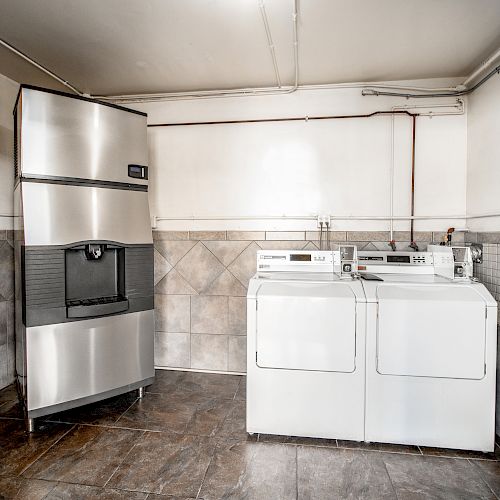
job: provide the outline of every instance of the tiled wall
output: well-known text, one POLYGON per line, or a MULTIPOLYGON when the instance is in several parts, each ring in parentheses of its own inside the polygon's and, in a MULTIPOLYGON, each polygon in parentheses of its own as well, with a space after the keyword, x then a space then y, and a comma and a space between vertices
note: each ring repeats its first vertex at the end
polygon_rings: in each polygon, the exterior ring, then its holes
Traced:
MULTIPOLYGON (((474 264, 474 276, 478 278, 486 287, 497 301, 500 303, 500 232, 490 232, 476 233, 470 232, 466 234, 466 241, 472 243, 481 243, 483 251, 482 264, 474 264)), ((498 322, 500 326, 500 309, 499 311, 498 322)))
MULTIPOLYGON (((171 232, 155 231, 155 307, 156 311, 155 364, 160 367, 183 368, 229 372, 244 372, 246 368, 246 316, 245 299, 248 283, 256 268, 256 252, 261 249, 319 249, 319 233, 299 231, 289 232, 238 231, 171 232)), ((374 250, 388 250, 389 232, 345 232, 333 231, 331 235, 332 246, 348 241, 357 244, 359 249, 374 250)), ((415 237, 422 251, 429 243, 442 241, 445 233, 417 232, 415 237)), ((395 232, 398 250, 406 250, 409 243, 409 232, 395 232)), ((463 233, 456 233, 455 240, 463 242, 463 233)))
POLYGON ((0 389, 14 381, 15 357, 14 330, 14 308, 13 304, 14 286, 14 262, 12 238, 12 231, 0 230, 0 389))

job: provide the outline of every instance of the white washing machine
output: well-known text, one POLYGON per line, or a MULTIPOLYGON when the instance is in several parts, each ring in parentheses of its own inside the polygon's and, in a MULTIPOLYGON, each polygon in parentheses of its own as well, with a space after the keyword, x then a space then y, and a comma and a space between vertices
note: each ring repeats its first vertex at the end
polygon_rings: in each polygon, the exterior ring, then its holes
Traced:
POLYGON ((250 281, 247 298, 248 327, 247 334, 247 432, 356 440, 364 439, 365 330, 365 299, 361 282, 350 274, 356 270, 356 247, 343 247, 342 253, 329 251, 258 251, 258 272, 250 281))
POLYGON ((365 441, 394 443, 486 451, 493 451, 495 432, 495 380, 496 376, 497 304, 485 287, 471 279, 472 262, 468 248, 431 247, 429 252, 359 252, 359 266, 367 302, 366 371, 366 412, 365 441))

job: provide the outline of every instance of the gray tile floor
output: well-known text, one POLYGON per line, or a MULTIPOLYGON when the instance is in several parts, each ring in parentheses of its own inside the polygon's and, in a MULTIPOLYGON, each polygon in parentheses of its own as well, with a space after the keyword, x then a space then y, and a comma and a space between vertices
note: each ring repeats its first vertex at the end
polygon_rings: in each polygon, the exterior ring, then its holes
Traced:
POLYGON ((155 383, 149 387, 143 400, 138 400, 134 392, 82 408, 60 413, 39 421, 37 433, 30 435, 25 434, 22 412, 13 387, 0 391, 0 498, 43 499, 88 498, 111 499, 285 499, 500 499, 500 455, 414 447, 263 435, 248 437, 245 431, 245 378, 231 375, 215 375, 167 371, 158 371, 155 383))

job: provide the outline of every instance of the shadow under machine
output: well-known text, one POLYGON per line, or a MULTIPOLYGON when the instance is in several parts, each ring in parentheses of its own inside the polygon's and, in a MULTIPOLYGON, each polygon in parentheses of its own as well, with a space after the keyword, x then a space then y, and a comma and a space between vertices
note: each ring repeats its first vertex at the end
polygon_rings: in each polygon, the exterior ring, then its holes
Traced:
POLYGON ((22 395, 30 428, 34 418, 96 401, 135 389, 141 389, 153 381, 154 373, 153 248, 148 205, 148 185, 146 115, 137 111, 68 94, 22 85, 14 111, 15 129, 15 190, 16 366, 18 387, 22 395))

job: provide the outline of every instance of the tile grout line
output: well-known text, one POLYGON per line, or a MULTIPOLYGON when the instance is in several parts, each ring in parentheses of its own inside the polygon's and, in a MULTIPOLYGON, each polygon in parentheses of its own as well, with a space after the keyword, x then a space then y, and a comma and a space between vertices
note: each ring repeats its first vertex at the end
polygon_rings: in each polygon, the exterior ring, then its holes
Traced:
POLYGON ((388 478, 391 485, 393 491, 397 500, 399 500, 399 496, 392 480, 392 478, 390 475, 389 471, 388 471, 386 462, 385 462, 382 457, 382 462, 388 478))
POLYGON ((467 460, 474 471, 476 472, 480 479, 487 487, 492 493, 496 499, 500 498, 498 496, 489 484, 484 478, 480 471, 478 471, 478 467, 472 462, 471 463, 471 459, 467 459, 467 460))
POLYGON ((296 494, 296 500, 300 499, 299 498, 299 483, 298 464, 298 446, 296 446, 295 449, 295 463, 296 471, 295 469, 296 494))
MULTIPOLYGON (((37 462, 44 456, 56 445, 70 432, 77 427, 77 424, 74 424, 53 443, 32 462, 27 465, 18 475, 18 476, 22 476, 27 470, 37 462)), ((34 478, 37 479, 39 478, 34 478)))
POLYGON ((112 423, 117 424, 118 422, 132 407, 133 406, 138 402, 139 398, 137 396, 132 403, 131 402, 130 406, 112 423))
MULTIPOLYGON (((211 465, 215 455, 218 444, 219 446, 219 441, 214 444, 214 448, 210 457, 210 459, 205 471, 201 482, 197 493, 195 498, 198 499, 199 497, 209 469, 211 465)), ((208 438, 210 439, 214 439, 215 442, 215 438, 208 438)))
POLYGON ((102 487, 104 489, 109 482, 116 473, 121 466, 137 444, 138 441, 145 435, 145 431, 143 430, 139 436, 137 438, 135 442, 131 447, 129 451, 128 451, 107 480, 102 487))

